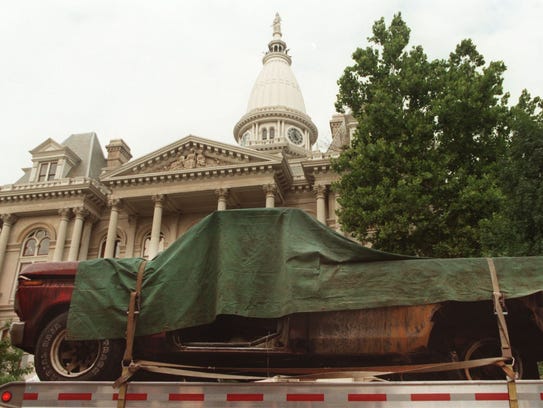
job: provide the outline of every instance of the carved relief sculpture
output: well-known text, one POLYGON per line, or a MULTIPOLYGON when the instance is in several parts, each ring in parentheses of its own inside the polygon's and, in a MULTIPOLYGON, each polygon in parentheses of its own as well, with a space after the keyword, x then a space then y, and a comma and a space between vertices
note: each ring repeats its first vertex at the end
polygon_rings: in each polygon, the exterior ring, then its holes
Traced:
POLYGON ((218 166, 224 164, 221 160, 213 157, 206 156, 202 149, 195 150, 194 148, 191 148, 187 155, 181 154, 174 160, 170 163, 162 167, 163 170, 169 171, 176 170, 191 169, 210 166, 218 166))
POLYGON ((193 149, 191 149, 184 162, 184 168, 187 169, 191 169, 196 167, 196 157, 195 150, 193 149))

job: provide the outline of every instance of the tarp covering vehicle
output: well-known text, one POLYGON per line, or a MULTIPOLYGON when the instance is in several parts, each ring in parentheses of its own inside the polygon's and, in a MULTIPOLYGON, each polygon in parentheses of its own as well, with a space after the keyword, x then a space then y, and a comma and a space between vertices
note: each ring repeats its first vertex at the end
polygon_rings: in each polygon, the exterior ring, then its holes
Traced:
MULTIPOLYGON (((276 318, 294 313, 366 309, 382 307, 420 305, 449 301, 471 302, 491 299, 493 290, 487 258, 424 259, 386 253, 363 247, 326 227, 303 211, 294 209, 252 209, 219 211, 209 215, 154 259, 146 263, 143 275, 141 305, 136 334, 140 336, 211 323, 220 315, 233 315, 258 318, 276 318)), ((68 319, 68 337, 75 340, 122 338, 125 332, 129 295, 134 289, 141 258, 124 259, 98 259, 79 263, 68 319)), ((529 295, 543 290, 543 257, 493 258, 501 291, 508 299, 529 295)))

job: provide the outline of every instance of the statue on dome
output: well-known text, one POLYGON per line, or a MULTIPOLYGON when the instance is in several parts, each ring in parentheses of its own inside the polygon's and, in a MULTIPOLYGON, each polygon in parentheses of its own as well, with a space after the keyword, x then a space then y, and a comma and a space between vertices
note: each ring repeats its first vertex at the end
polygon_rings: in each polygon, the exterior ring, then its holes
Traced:
POLYGON ((277 12, 273 21, 273 33, 274 35, 277 34, 281 35, 281 19, 278 12, 277 12))

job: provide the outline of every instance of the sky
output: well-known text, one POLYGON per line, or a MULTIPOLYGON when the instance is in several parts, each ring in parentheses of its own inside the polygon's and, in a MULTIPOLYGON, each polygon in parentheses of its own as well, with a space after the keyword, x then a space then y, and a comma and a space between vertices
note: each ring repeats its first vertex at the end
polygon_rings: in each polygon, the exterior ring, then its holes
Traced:
POLYGON ((1 0, 0 5, 0 140, 3 146, 0 163, 0 185, 13 183, 23 175, 22 168, 31 166, 31 150, 50 138, 60 143, 74 133, 96 132, 103 148, 112 140, 121 138, 129 145, 134 160, 190 134, 234 145, 233 126, 245 114, 251 89, 262 67, 262 58, 272 37, 272 22, 276 12, 281 14, 283 36, 293 60, 292 68, 303 93, 307 112, 319 130, 318 146, 322 151, 330 141, 329 121, 333 114, 338 80, 356 48, 367 46, 373 23, 383 16, 387 24, 398 11, 411 30, 410 46, 421 45, 430 59, 446 58, 462 39, 471 38, 487 62, 499 60, 505 61, 504 88, 511 93, 513 103, 525 88, 533 95, 543 96, 543 0, 380 0, 337 0, 331 1, 291 0, 1 0))

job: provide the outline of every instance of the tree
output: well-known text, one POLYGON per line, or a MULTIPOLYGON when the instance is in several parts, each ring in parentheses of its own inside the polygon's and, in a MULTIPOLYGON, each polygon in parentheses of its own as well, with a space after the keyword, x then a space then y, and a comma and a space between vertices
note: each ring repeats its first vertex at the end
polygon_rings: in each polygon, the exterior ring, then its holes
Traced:
POLYGON ((510 142, 506 159, 501 165, 501 174, 500 181, 504 197, 504 205, 502 211, 496 214, 493 220, 487 224, 483 244, 502 255, 515 256, 543 255, 543 102, 540 97, 533 98, 525 89, 519 99, 518 103, 510 109, 509 124, 511 135, 510 142))
MULTIPOLYGON (((22 367, 21 362, 23 351, 12 347, 7 337, 4 338, 0 339, 0 385, 9 382, 22 380, 24 375, 28 374, 32 371, 32 367, 22 367)), ((4 330, 6 330, 8 326, 4 326, 4 330)))
POLYGON ((400 15, 396 14, 387 29, 383 17, 374 24, 369 47, 353 52, 354 65, 347 67, 338 82, 339 90, 336 108, 340 111, 350 110, 359 124, 352 143, 332 165, 342 178, 333 187, 339 192, 341 208, 339 217, 344 229, 359 239, 381 250, 426 256, 478 256, 482 252, 480 225, 502 207, 503 196, 496 182, 497 162, 504 156, 506 147, 506 130, 503 124, 507 114, 507 95, 502 92, 502 75, 506 67, 499 61, 487 65, 470 40, 463 40, 446 60, 429 60, 420 45, 407 50, 410 31, 400 15))

